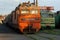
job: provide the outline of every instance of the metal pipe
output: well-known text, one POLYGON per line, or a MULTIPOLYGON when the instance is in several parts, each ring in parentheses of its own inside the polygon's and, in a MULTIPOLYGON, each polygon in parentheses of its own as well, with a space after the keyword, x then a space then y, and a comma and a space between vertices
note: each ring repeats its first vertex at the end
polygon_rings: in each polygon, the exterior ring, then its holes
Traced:
POLYGON ((38 6, 38 0, 36 0, 36 6, 38 6))

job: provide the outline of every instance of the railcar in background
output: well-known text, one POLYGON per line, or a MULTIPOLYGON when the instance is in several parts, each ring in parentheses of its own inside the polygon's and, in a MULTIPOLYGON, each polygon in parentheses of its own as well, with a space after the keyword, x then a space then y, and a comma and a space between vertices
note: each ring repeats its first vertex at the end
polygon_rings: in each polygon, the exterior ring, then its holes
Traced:
POLYGON ((60 11, 57 11, 55 14, 55 28, 60 29, 60 11))

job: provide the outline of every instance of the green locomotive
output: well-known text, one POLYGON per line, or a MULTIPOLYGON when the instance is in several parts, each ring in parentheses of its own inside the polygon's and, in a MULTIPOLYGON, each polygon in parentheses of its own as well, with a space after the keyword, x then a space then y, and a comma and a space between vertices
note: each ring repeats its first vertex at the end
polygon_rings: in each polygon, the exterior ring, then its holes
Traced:
POLYGON ((41 10, 41 17, 42 15, 41 19, 41 23, 42 29, 51 29, 55 28, 55 14, 51 11, 45 10, 41 10))

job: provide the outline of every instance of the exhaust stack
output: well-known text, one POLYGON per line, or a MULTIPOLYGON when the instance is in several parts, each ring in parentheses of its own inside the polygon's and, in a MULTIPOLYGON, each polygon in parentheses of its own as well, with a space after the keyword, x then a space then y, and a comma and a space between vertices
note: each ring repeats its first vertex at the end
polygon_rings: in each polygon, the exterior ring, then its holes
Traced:
POLYGON ((34 0, 34 5, 38 6, 38 0, 34 0))
POLYGON ((36 6, 38 6, 38 1, 36 0, 36 6))

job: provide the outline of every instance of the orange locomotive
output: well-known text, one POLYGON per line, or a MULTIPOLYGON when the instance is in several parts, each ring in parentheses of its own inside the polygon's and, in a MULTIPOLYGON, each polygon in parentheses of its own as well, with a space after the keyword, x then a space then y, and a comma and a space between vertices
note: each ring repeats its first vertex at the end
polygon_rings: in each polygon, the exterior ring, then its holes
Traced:
MULTIPOLYGON (((40 22, 41 20, 40 19, 41 19, 41 16, 40 16, 40 7, 37 4, 38 3, 37 0, 36 0, 36 3, 35 0, 34 0, 34 3, 30 3, 29 1, 28 3, 25 2, 25 3, 20 4, 19 6, 15 9, 15 11, 12 12, 12 13, 10 14, 11 16, 10 18, 12 21, 10 21, 10 23, 9 23, 9 21, 7 22, 8 24, 14 24, 17 25, 16 27, 15 26, 13 28, 18 28, 22 33, 35 33, 35 32, 38 32, 40 30, 41 26, 40 22)), ((9 20, 9 19, 8 20, 9 20)))

